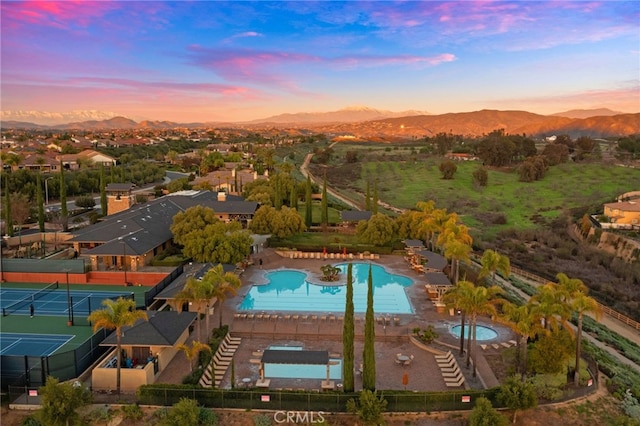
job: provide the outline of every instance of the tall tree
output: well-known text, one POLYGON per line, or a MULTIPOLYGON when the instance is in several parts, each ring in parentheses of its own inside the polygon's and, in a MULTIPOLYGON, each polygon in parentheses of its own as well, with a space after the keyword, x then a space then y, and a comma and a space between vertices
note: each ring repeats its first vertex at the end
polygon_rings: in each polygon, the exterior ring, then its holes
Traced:
POLYGON ((188 360, 189 360, 190 372, 194 372, 193 371, 194 362, 202 351, 206 351, 211 352, 211 348, 209 345, 202 343, 198 341, 193 341, 189 344, 181 344, 177 346, 177 349, 182 351, 185 355, 188 360))
POLYGON ((328 225, 328 209, 327 188, 327 184, 326 173, 325 173, 323 181, 322 197, 321 204, 321 225, 325 226, 328 225))
POLYGON ((40 232, 45 232, 45 214, 43 201, 41 171, 38 171, 37 176, 37 185, 36 200, 38 215, 38 223, 40 232))
MULTIPOLYGON (((464 294, 469 292, 472 287, 472 283, 465 281, 461 281, 449 289, 443 296, 443 300, 447 307, 457 309, 459 310, 461 315, 459 354, 460 357, 464 356, 465 323, 466 319, 466 312, 462 307, 462 302, 467 296, 464 294)), ((467 334, 471 334, 468 331, 467 334)))
POLYGON ((94 332, 102 328, 109 329, 114 329, 116 334, 116 355, 117 359, 116 386, 117 394, 120 395, 121 381, 122 348, 121 350, 122 328, 134 325, 138 320, 147 320, 147 316, 146 312, 136 309, 135 300, 120 298, 116 300, 106 299, 102 303, 106 308, 94 311, 89 315, 88 320, 93 326, 94 332))
POLYGON ((367 180, 366 187, 365 206, 365 210, 367 211, 371 211, 371 201, 370 186, 370 182, 371 181, 367 180))
POLYGON ((377 181, 378 180, 374 181, 373 191, 372 206, 372 214, 374 215, 378 213, 378 194, 377 185, 377 181))
POLYGON ((175 296, 173 300, 174 305, 173 308, 179 311, 182 311, 184 306, 187 304, 196 312, 197 316, 195 328, 195 333, 198 341, 203 341, 201 333, 202 327, 201 323, 203 313, 206 317, 205 307, 207 306, 207 289, 205 288, 206 284, 204 281, 189 277, 184 287, 175 296))
POLYGON ((372 270, 370 265, 368 276, 367 308, 365 316, 364 346, 363 353, 363 369, 362 376, 363 390, 368 390, 374 392, 376 387, 375 343, 375 323, 373 303, 373 287, 372 270))
POLYGON ((297 211, 298 205, 298 201, 297 186, 292 184, 291 189, 290 196, 290 200, 289 204, 292 209, 296 209, 297 211))
POLYGON ((67 195, 67 189, 64 170, 66 170, 61 159, 60 161, 60 194, 61 212, 61 216, 63 231, 68 231, 68 218, 67 195))
POLYGON ((488 287, 476 286, 472 283, 467 281, 460 281, 457 285, 463 285, 466 289, 460 293, 460 298, 457 300, 462 310, 466 310, 469 320, 471 343, 468 348, 467 365, 470 359, 473 363, 473 377, 476 377, 477 372, 476 367, 476 357, 477 353, 476 340, 477 319, 478 315, 497 315, 496 305, 503 300, 496 297, 503 292, 498 286, 488 287))
POLYGON ((349 263, 347 267, 346 300, 343 328, 343 388, 344 392, 354 392, 354 370, 355 366, 354 343, 354 312, 352 264, 349 263))
POLYGON ((308 229, 312 226, 312 188, 311 183, 310 176, 311 175, 307 174, 307 178, 305 190, 305 224, 308 229))
POLYGON ((275 181, 274 200, 274 206, 276 210, 280 210, 282 206, 282 185, 280 180, 275 181))
POLYGON ((482 266, 479 275, 480 278, 491 274, 492 278, 492 284, 496 286, 496 272, 499 271, 508 278, 510 274, 510 261, 507 255, 502 255, 496 251, 489 249, 483 253, 481 260, 482 266))
POLYGON ((9 175, 5 171, 5 200, 4 204, 5 208, 5 233, 11 237, 15 236, 14 235, 14 230, 12 213, 11 204, 11 200, 9 188, 9 175))
POLYGON ((580 371, 581 347, 582 330, 584 314, 589 312, 594 313, 597 319, 601 318, 602 311, 598 303, 584 292, 579 292, 574 295, 570 302, 570 307, 573 312, 577 314, 577 324, 576 349, 574 379, 574 385, 579 387, 580 371))
POLYGON ((516 347, 516 372, 520 372, 523 380, 525 380, 527 373, 527 364, 528 342, 530 338, 544 332, 537 312, 534 305, 530 303, 518 306, 506 302, 503 306, 501 320, 506 322, 513 331, 517 333, 519 337, 516 347))
POLYGON ((203 282, 211 283, 211 295, 218 299, 219 323, 219 327, 222 328, 222 305, 228 296, 237 294, 237 290, 240 288, 241 284, 240 278, 232 272, 225 272, 221 263, 208 270, 203 278, 203 282))
POLYGON ((100 168, 100 183, 99 181, 100 189, 100 200, 101 212, 104 216, 108 215, 108 207, 106 191, 106 180, 104 172, 104 164, 101 163, 100 168))

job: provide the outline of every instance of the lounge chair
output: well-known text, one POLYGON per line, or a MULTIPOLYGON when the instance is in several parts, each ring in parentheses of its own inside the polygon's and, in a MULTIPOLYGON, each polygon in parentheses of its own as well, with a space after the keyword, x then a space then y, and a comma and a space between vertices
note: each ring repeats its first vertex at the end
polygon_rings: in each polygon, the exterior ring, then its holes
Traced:
POLYGON ((444 355, 436 355, 434 356, 437 361, 448 361, 454 358, 452 353, 453 352, 449 351, 444 355))
POLYGON ((458 370, 450 372, 441 372, 442 377, 447 378, 455 377, 456 378, 462 374, 460 370, 458 368, 458 370))
POLYGON ((458 380, 454 382, 445 382, 446 386, 449 387, 458 387, 463 385, 465 381, 464 377, 463 377, 458 380))
POLYGON ((452 367, 457 366, 457 363, 455 359, 452 359, 452 360, 445 362, 439 362, 437 363, 440 368, 452 367))

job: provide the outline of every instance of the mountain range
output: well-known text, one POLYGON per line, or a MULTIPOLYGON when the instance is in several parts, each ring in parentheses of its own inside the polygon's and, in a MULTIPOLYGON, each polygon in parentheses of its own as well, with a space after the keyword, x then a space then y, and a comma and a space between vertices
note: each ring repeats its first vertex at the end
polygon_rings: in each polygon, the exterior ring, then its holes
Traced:
POLYGON ((574 110, 548 115, 543 115, 522 111, 483 110, 471 112, 431 115, 422 111, 393 112, 364 107, 351 107, 332 112, 283 114, 252 121, 232 123, 210 122, 179 123, 168 121, 156 121, 144 120, 137 122, 132 119, 98 111, 76 111, 66 114, 36 112, 32 111, 2 111, 2 128, 49 129, 53 130, 72 129, 92 131, 116 129, 168 129, 180 127, 193 128, 203 128, 220 127, 257 129, 261 128, 308 129, 318 132, 347 135, 357 138, 417 138, 444 133, 461 134, 467 136, 481 136, 497 129, 504 129, 506 133, 534 136, 544 136, 567 134, 574 138, 579 136, 602 137, 617 137, 640 133, 640 113, 628 114, 605 109, 589 110, 574 110), (44 124, 65 117, 77 117, 86 118, 55 125, 44 124))

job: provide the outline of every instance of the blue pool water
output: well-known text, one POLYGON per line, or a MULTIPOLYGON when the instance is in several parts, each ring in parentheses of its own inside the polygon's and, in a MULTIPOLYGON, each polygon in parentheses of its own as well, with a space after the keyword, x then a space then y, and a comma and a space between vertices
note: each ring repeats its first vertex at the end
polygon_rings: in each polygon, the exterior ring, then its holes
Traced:
MULTIPOLYGON (((326 379, 327 375, 327 370, 326 365, 296 364, 274 364, 264 363, 264 375, 268 378, 284 378, 307 379, 326 379)), ((330 365, 329 372, 329 377, 333 380, 342 380, 342 359, 330 359, 336 365, 330 365)), ((269 349, 274 350, 302 350, 302 347, 288 346, 270 346, 269 349)))
MULTIPOLYGON (((294 270, 280 270, 266 273, 268 284, 253 286, 247 294, 238 309, 246 311, 312 311, 337 313, 344 312, 346 297, 346 276, 347 264, 338 264, 341 270, 340 281, 326 285, 311 284, 306 280, 307 274, 303 272, 294 270)), ((368 272, 371 265, 374 293, 374 311, 381 314, 386 313, 399 314, 414 313, 404 290, 413 283, 409 277, 388 273, 382 266, 365 263, 353 263, 354 312, 364 313, 366 309, 368 272)))
MULTIPOLYGON (((476 340, 479 341, 492 340, 498 337, 498 333, 494 330, 492 328, 480 325, 476 325, 476 340)), ((462 326, 458 325, 451 328, 451 332, 455 337, 460 337, 460 327, 462 326)), ((470 327, 465 326, 465 338, 468 338, 470 331, 470 327)))

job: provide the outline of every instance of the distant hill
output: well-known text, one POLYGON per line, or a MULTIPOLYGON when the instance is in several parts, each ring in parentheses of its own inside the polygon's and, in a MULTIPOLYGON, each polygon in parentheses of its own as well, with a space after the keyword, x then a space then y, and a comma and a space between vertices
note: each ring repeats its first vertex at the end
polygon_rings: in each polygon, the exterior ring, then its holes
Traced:
POLYGON ((134 129, 139 127, 135 121, 124 117, 116 117, 106 120, 98 121, 94 120, 71 123, 54 126, 51 127, 58 129, 73 129, 90 130, 113 129, 134 129))
POLYGON ((614 111, 606 108, 602 108, 598 109, 580 109, 570 110, 565 112, 561 112, 552 114, 554 116, 560 116, 569 118, 573 118, 582 119, 599 116, 611 116, 615 115, 624 114, 623 112, 614 111))
POLYGON ((397 118, 373 121, 364 123, 344 124, 333 126, 322 126, 315 129, 328 133, 347 133, 359 137, 381 137, 393 135, 397 137, 430 137, 440 133, 453 133, 468 136, 481 136, 497 129, 502 129, 511 134, 526 134, 530 136, 545 136, 561 134, 568 134, 575 138, 583 135, 595 137, 622 136, 640 132, 640 114, 624 114, 607 117, 593 117, 583 120, 557 116, 547 116, 521 111, 482 110, 473 112, 397 118))
POLYGON ((350 135, 371 140, 387 140, 430 137, 440 133, 451 133, 474 137, 483 135, 497 129, 502 129, 511 134, 523 134, 540 137, 563 134, 567 134, 574 138, 581 136, 600 137, 617 137, 640 133, 640 113, 632 114, 603 114, 604 110, 591 110, 602 114, 584 118, 569 118, 561 113, 548 116, 522 111, 485 110, 470 112, 435 115, 420 114, 416 111, 404 112, 406 115, 367 120, 364 117, 388 114, 401 114, 361 107, 355 107, 327 113, 313 113, 285 114, 247 123, 178 123, 167 121, 142 121, 138 123, 130 118, 116 117, 105 120, 92 120, 53 126, 45 126, 33 123, 14 121, 2 121, 2 128, 65 129, 96 130, 127 129, 168 129, 180 127, 187 128, 243 128, 258 131, 265 128, 279 128, 291 134, 303 132, 320 132, 332 135, 350 135))

